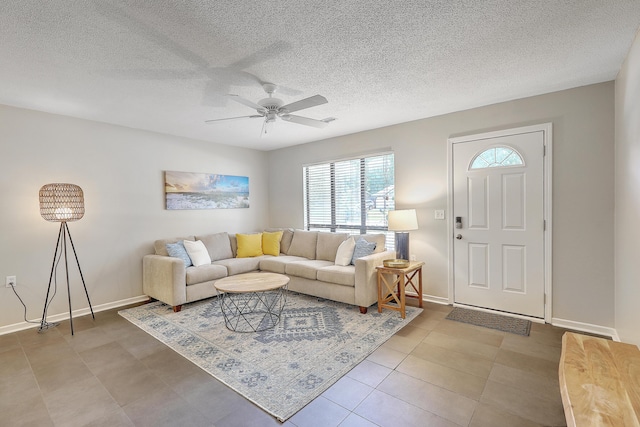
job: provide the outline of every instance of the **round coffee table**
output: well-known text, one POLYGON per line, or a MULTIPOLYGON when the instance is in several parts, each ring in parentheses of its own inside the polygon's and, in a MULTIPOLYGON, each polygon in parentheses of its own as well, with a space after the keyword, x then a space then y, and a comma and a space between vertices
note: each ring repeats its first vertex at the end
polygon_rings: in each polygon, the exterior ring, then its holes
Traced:
POLYGON ((214 286, 217 292, 225 322, 225 326, 230 330, 237 332, 260 332, 275 327, 279 320, 286 301, 286 292, 290 278, 282 274, 270 273, 245 273, 224 278, 215 282, 214 286))

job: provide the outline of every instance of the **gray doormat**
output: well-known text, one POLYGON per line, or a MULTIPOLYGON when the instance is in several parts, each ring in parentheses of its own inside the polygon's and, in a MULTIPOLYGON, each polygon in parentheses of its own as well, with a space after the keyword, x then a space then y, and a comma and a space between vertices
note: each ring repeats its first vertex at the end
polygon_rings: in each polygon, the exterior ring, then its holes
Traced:
POLYGON ((529 336, 531 325, 531 321, 523 319, 515 318, 497 314, 457 307, 455 307, 445 319, 457 321, 474 325, 498 330, 511 333, 525 336, 529 336))

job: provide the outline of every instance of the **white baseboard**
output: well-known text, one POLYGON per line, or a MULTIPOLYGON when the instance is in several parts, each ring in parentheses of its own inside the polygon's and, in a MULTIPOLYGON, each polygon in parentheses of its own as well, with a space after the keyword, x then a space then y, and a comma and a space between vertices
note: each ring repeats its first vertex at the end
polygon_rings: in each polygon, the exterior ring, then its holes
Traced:
MULTIPOLYGON (((444 297, 440 297, 429 295, 425 295, 424 293, 422 299, 424 302, 428 302, 435 303, 445 305, 449 305, 448 298, 444 297)), ((406 292, 406 295, 409 295, 414 297, 418 296, 416 292, 406 292)))
POLYGON ((607 336, 611 337, 615 341, 619 342, 620 340, 616 330, 612 328, 602 326, 579 322, 556 318, 552 318, 551 324, 555 326, 573 330, 607 336))
POLYGON ((450 305, 447 297, 441 297, 429 295, 423 295, 423 301, 440 304, 443 305, 450 305))
MULTIPOLYGON (((103 304, 97 306, 93 306, 94 313, 146 301, 150 298, 146 295, 141 295, 139 296, 126 299, 103 304)), ((37 327, 40 325, 41 318, 30 320, 37 323, 22 322, 0 327, 0 335, 2 335, 37 327)), ((46 317, 48 322, 60 322, 69 318, 68 312, 46 317)), ((72 311, 73 318, 89 314, 92 311, 88 307, 72 311)))

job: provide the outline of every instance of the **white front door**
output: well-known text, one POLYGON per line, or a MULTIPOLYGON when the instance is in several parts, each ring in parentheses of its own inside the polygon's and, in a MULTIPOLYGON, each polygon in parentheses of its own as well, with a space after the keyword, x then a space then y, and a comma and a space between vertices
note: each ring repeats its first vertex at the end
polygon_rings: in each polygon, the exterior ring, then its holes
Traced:
POLYGON ((468 138, 452 140, 453 218, 453 279, 455 303, 491 309, 539 318, 545 318, 545 295, 544 170, 544 132, 540 130, 489 137, 478 135, 478 139, 468 138))

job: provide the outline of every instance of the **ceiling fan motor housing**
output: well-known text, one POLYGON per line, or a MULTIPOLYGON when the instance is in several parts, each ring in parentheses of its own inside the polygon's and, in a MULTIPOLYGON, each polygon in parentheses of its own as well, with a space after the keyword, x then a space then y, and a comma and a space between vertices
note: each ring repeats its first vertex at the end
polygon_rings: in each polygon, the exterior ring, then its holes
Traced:
POLYGON ((270 97, 268 98, 264 98, 257 102, 257 104, 261 106, 270 112, 272 111, 277 112, 278 109, 284 105, 283 101, 277 98, 270 97))

